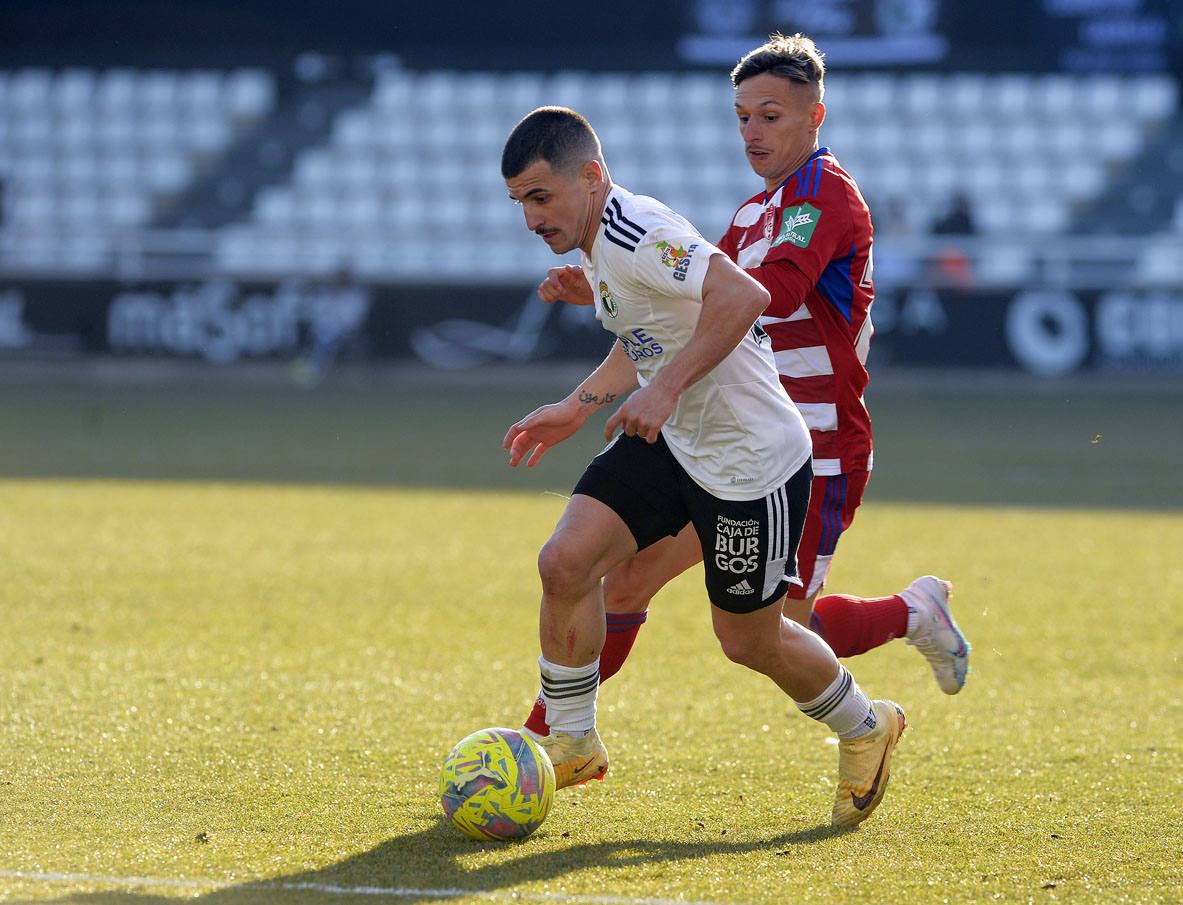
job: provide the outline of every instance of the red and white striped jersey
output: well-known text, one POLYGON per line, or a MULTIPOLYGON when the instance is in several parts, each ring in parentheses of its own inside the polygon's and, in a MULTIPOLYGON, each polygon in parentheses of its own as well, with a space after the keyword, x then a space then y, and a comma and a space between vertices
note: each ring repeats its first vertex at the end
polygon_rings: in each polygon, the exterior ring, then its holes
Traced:
POLYGON ((782 382, 811 430, 815 474, 830 475, 872 468, 872 425, 862 397, 868 381, 866 360, 873 329, 869 311, 874 297, 872 278, 872 227, 869 210, 856 184, 824 146, 770 195, 763 191, 740 207, 718 247, 765 286, 773 300, 760 322, 770 336, 782 382))

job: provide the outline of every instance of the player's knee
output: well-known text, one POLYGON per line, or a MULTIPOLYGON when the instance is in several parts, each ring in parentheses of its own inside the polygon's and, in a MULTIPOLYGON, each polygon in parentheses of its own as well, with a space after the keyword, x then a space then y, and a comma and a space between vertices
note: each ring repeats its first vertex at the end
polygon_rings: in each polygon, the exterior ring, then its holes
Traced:
POLYGON ((728 631, 715 633, 726 657, 733 662, 759 671, 762 664, 766 661, 768 653, 768 647, 766 639, 760 633, 728 631))
POLYGON ((580 596, 585 592, 588 581, 586 566, 575 549, 551 538, 541 549, 538 559, 538 568, 544 597, 552 601, 559 601, 580 596))

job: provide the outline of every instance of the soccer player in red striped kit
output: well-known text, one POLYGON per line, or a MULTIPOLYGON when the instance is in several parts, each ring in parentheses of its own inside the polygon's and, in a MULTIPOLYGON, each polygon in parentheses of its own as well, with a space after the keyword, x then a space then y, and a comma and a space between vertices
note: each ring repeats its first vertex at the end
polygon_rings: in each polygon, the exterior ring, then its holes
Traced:
MULTIPOLYGON (((810 506, 798 552, 799 584, 790 588, 783 612, 823 637, 839 657, 850 657, 902 636, 926 657, 943 692, 954 695, 964 686, 970 647, 949 612, 950 584, 931 575, 918 578, 900 593, 877 598, 821 593, 839 537, 850 526, 866 487, 873 460, 871 421, 862 397, 868 381, 866 361, 872 334, 872 227, 869 210, 855 182, 817 137, 825 116, 822 55, 807 36, 775 36, 745 56, 732 71, 737 118, 749 163, 765 187, 740 207, 718 246, 768 290, 772 300, 760 322, 770 337, 783 384, 811 430, 814 470, 810 506)), ((601 681, 618 672, 645 620, 651 598, 673 578, 702 560, 698 537, 689 529, 645 549, 610 572, 603 582, 608 635, 600 659, 601 681)), ((592 292, 579 267, 553 268, 538 290, 542 300, 593 304, 592 292)), ((524 728, 540 737, 548 733, 541 695, 524 728)))

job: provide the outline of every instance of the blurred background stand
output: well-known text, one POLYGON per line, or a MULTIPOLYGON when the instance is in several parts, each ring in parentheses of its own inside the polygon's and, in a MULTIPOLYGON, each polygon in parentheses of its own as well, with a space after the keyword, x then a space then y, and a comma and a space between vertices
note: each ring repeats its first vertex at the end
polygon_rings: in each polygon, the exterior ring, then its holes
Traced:
POLYGON ((597 359, 604 348, 598 325, 579 315, 534 318, 523 304, 555 258, 525 227, 498 174, 501 145, 513 123, 535 106, 554 102, 579 108, 602 134, 614 179, 686 213, 708 238, 719 238, 738 205, 761 188, 742 155, 727 74, 736 59, 774 30, 812 33, 827 56, 825 143, 859 182, 876 222, 875 368, 987 366, 1045 375, 1077 372, 1183 374, 1183 118, 1179 113, 1180 31, 1166 4, 1149 0, 1118 5, 1000 2, 983 11, 975 4, 695 0, 675 22, 651 5, 610 1, 574 47, 562 17, 527 15, 535 37, 529 57, 509 50, 527 14, 466 0, 439 11, 352 0, 341 5, 180 0, 172 4, 11 1, 0 48, 0 292, 7 329, 0 331, 0 356, 24 360, 87 355, 202 357, 212 362, 317 360, 295 337, 314 335, 315 306, 293 301, 293 286, 327 285, 344 270, 370 303, 349 344, 375 364, 439 355, 439 341, 469 352, 447 356, 450 367, 494 361, 597 359), (1007 17, 1025 26, 1002 35, 994 25, 1007 17))

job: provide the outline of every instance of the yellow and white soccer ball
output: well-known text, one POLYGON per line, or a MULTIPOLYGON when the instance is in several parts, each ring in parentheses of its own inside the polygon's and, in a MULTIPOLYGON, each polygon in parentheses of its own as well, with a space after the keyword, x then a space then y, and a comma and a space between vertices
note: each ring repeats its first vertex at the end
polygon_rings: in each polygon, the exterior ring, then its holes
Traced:
POLYGON ((552 765, 546 753, 530 738, 515 730, 503 728, 489 728, 473 733, 462 740, 451 750, 444 763, 440 780, 441 804, 445 813, 462 833, 476 840, 507 840, 524 838, 540 826, 549 812, 555 789, 555 779, 552 765))

